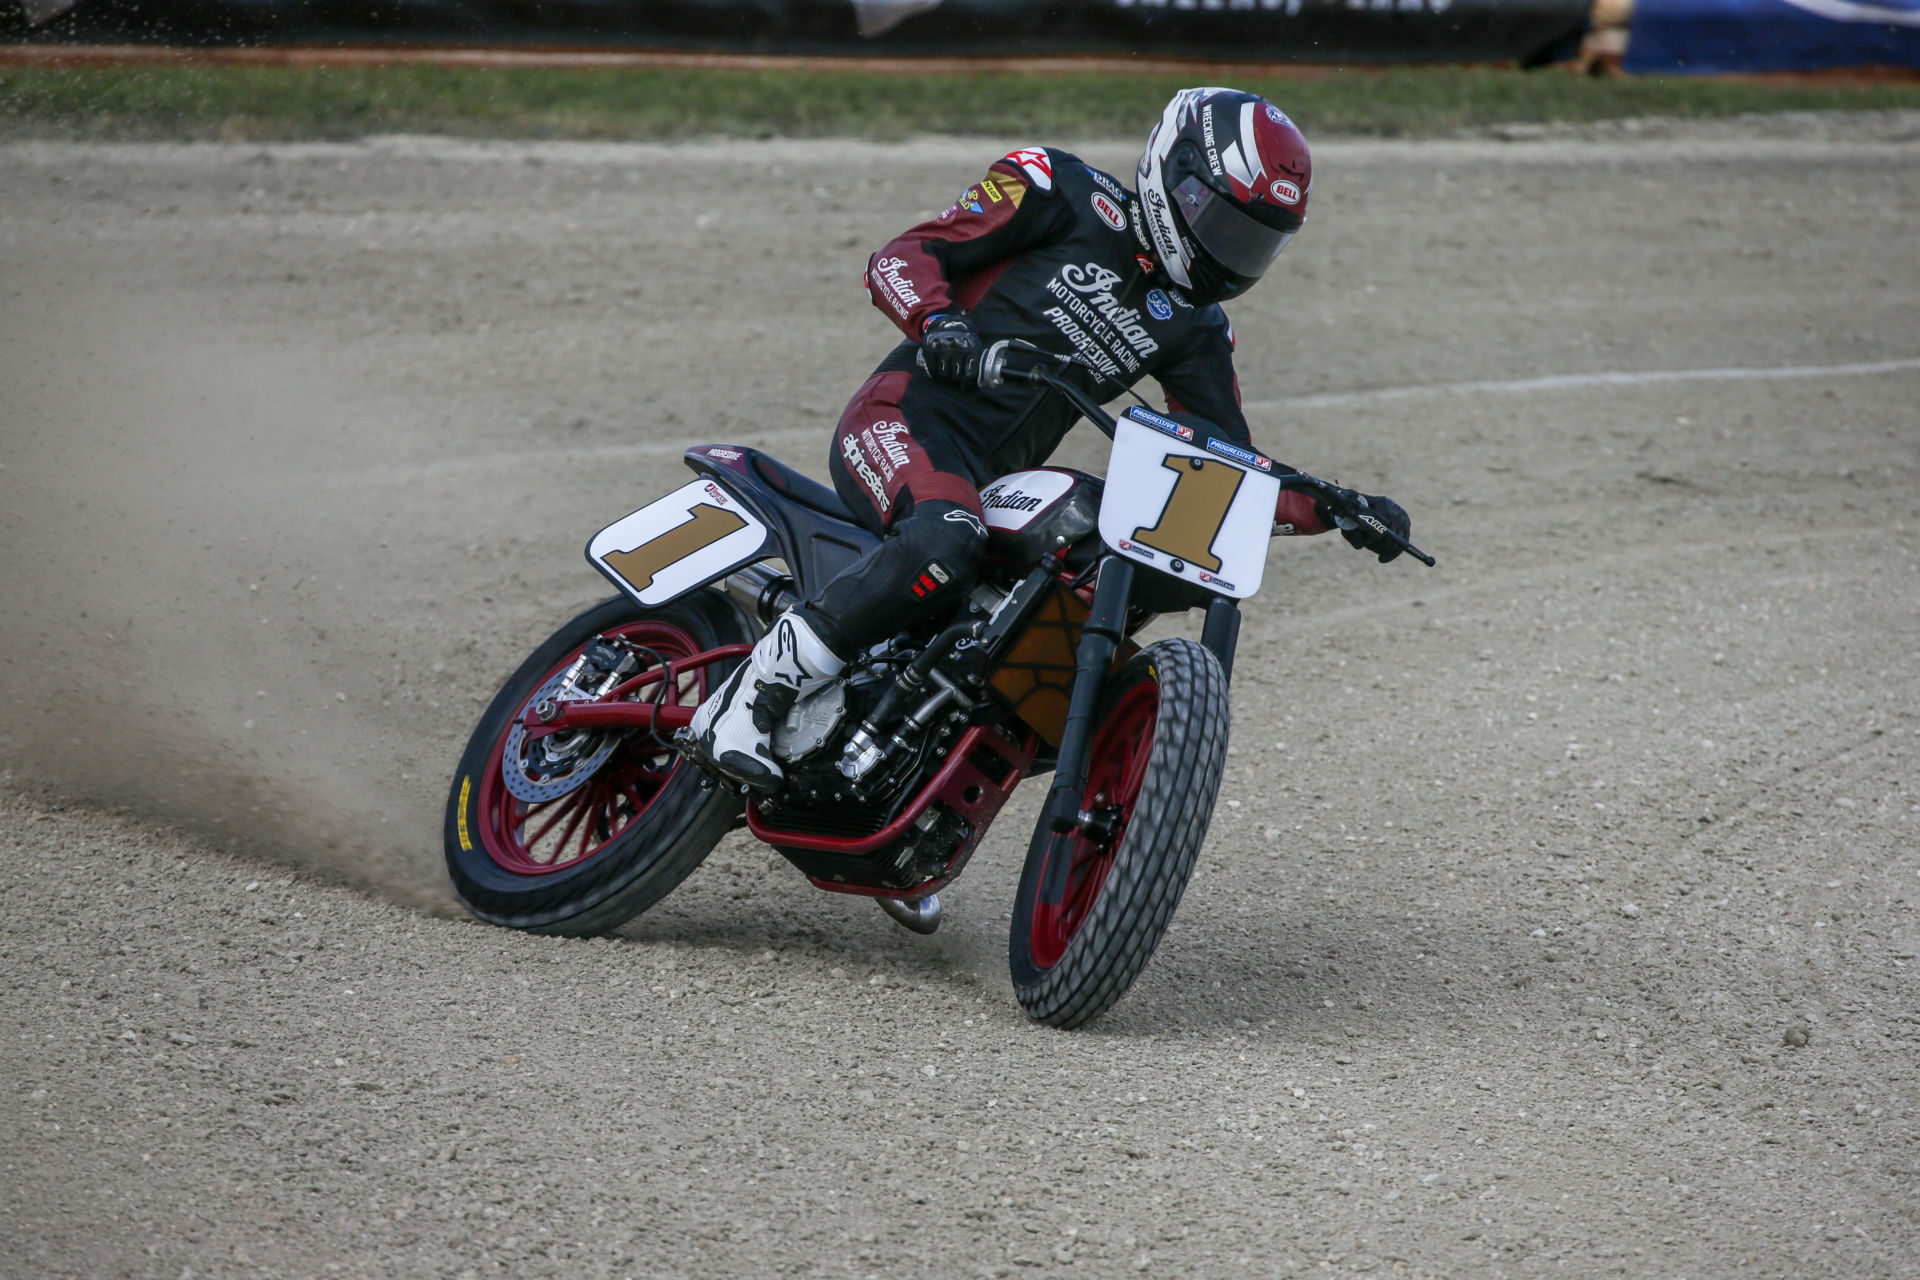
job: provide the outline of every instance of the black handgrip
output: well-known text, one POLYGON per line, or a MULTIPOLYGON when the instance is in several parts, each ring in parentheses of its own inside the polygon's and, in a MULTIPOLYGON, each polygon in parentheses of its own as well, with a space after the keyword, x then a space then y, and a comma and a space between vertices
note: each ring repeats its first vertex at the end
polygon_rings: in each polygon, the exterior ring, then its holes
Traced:
POLYGON ((1359 496, 1356 492, 1304 473, 1294 473, 1280 478, 1283 490, 1289 489, 1312 493, 1337 516, 1366 523, 1373 530, 1428 567, 1436 567, 1437 561, 1359 506, 1355 500, 1359 496))

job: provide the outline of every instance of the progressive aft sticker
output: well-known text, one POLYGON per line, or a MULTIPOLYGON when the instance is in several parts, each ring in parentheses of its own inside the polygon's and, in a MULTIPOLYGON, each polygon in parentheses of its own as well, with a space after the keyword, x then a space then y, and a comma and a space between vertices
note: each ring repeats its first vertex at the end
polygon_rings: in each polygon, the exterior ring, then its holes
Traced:
POLYGON ((642 605, 658 605, 711 580, 758 555, 767 540, 767 526, 712 480, 697 480, 601 530, 588 544, 588 561, 642 605))

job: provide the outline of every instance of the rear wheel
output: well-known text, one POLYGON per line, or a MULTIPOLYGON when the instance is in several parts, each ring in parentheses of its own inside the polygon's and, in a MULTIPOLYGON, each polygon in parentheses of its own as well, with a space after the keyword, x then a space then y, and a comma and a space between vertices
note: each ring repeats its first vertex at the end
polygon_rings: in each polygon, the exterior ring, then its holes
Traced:
MULTIPOLYGON (((644 609, 621 596, 607 600, 572 619, 522 662, 484 713, 463 756, 449 795, 444 837, 449 874, 462 901, 480 920, 539 933, 582 935, 608 931, 659 902, 703 860, 739 814, 739 798, 721 789, 701 789, 699 773, 661 740, 644 731, 575 732, 530 740, 521 723, 531 703, 554 695, 578 656, 600 641, 639 660, 637 674, 712 648, 754 639, 730 605, 714 592, 697 591, 658 608, 644 609)), ((735 659, 681 674, 663 696, 671 702, 696 705, 728 675, 735 659)), ((657 684, 633 696, 649 701, 659 693, 657 684)))
POLYGON ((1030 858, 1022 877, 1010 931, 1010 965, 1018 999, 1030 1017, 1059 1027, 1077 1027, 1116 1004, 1141 972, 1170 924, 1205 838, 1224 770, 1229 727, 1228 682, 1213 654, 1188 639, 1158 641, 1132 659, 1111 678, 1090 758, 1085 806, 1097 818, 1092 830, 1073 833, 1065 893, 1055 905, 1041 901, 1042 859, 1030 858))

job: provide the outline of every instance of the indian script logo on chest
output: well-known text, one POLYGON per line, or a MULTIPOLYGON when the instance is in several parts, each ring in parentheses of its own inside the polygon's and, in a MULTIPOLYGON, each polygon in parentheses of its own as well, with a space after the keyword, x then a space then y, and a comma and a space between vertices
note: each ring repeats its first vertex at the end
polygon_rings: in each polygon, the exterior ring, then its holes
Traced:
POLYGON ((1139 309, 1123 305, 1115 291, 1123 283, 1123 275, 1095 262, 1062 267, 1044 288, 1059 303, 1042 313, 1071 341, 1080 356, 1108 376, 1140 373, 1144 360, 1157 352, 1160 344, 1149 334, 1139 309))

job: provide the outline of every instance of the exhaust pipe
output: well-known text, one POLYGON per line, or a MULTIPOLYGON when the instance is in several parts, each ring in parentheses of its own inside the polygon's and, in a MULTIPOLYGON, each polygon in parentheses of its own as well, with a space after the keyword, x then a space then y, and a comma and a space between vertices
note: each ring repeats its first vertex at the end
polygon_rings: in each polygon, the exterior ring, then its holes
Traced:
POLYGON ((924 935, 930 935, 936 931, 942 919, 942 908, 937 893, 930 893, 921 898, 910 900, 882 897, 875 899, 885 914, 910 931, 924 935))
POLYGON ((719 584, 721 591, 764 626, 800 602, 792 577, 774 569, 764 562, 756 562, 736 571, 719 584))

